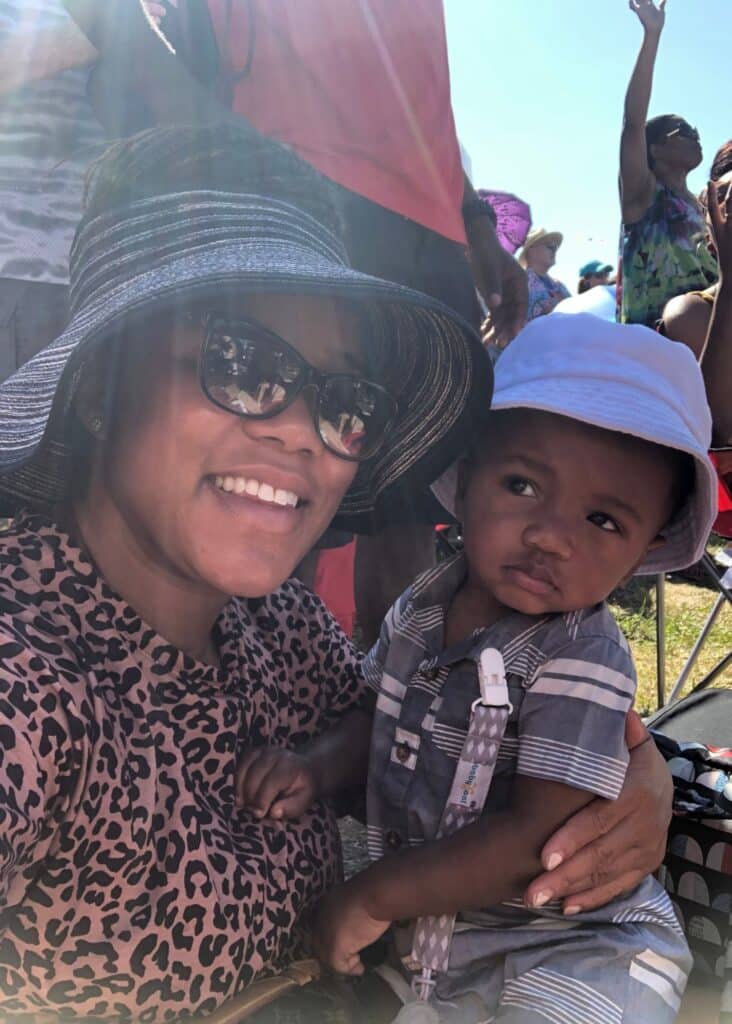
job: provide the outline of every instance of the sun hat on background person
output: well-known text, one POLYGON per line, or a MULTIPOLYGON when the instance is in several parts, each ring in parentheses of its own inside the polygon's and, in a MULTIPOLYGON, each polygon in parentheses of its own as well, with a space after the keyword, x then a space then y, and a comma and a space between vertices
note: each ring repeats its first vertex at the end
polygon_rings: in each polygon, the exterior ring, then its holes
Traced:
MULTIPOLYGON (((636 570, 637 574, 653 574, 684 568, 700 560, 716 515, 717 476, 707 453, 711 440, 711 419, 700 369, 689 349, 680 344, 672 344, 645 326, 608 323, 587 313, 568 316, 556 314, 528 324, 496 362, 492 410, 520 408, 542 410, 606 430, 628 435, 691 455, 694 461, 695 477, 693 488, 662 533, 666 543, 650 551, 636 570)), ((457 469, 454 465, 432 486, 435 494, 449 512, 454 509, 457 469)))
POLYGON ((556 231, 548 231, 542 227, 531 229, 528 233, 518 257, 519 262, 524 268, 528 267, 529 263, 527 258, 529 250, 538 245, 553 247, 555 253, 562 244, 563 240, 563 233, 556 231))
POLYGON ((570 293, 564 284, 549 275, 549 271, 556 261, 556 254, 563 241, 563 235, 556 231, 548 231, 543 228, 536 228, 529 232, 518 258, 521 265, 526 269, 529 294, 528 320, 550 313, 560 300, 569 297, 570 293))
MULTIPOLYGON (((234 192, 233 179, 216 191, 194 188, 160 196, 137 181, 130 186, 128 203, 109 210, 86 210, 71 252, 71 317, 65 332, 0 386, 0 503, 6 511, 25 506, 47 506, 63 499, 68 477, 68 418, 74 390, 84 358, 92 347, 115 336, 126 320, 219 296, 241 297, 254 292, 336 295, 369 311, 369 345, 378 349, 386 386, 398 404, 385 446, 362 464, 340 508, 340 522, 348 527, 372 514, 377 499, 399 477, 411 471, 426 487, 448 459, 466 422, 486 406, 491 387, 491 370, 477 335, 461 318, 427 295, 351 270, 341 242, 308 211, 277 200, 277 171, 268 198, 234 192), (157 244, 148 245, 154 231, 157 244)), ((246 135, 287 173, 293 164, 322 204, 328 185, 321 177, 278 144, 266 141, 234 119, 209 129, 212 147, 246 135)), ((157 129, 140 135, 126 153, 145 146, 157 129)), ((336 229, 336 211, 330 208, 331 228, 336 229)), ((106 165, 104 159, 95 173, 97 182, 106 165)))

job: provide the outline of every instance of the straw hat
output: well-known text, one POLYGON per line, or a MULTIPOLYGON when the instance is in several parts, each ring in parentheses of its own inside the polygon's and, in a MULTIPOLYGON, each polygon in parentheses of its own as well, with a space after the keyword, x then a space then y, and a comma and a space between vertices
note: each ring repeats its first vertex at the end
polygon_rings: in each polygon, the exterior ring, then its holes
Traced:
POLYGON ((528 249, 539 243, 545 243, 556 244, 557 247, 562 245, 563 239, 563 234, 556 231, 548 231, 544 228, 536 228, 529 232, 523 246, 518 258, 520 264, 525 268, 527 265, 525 256, 528 249))

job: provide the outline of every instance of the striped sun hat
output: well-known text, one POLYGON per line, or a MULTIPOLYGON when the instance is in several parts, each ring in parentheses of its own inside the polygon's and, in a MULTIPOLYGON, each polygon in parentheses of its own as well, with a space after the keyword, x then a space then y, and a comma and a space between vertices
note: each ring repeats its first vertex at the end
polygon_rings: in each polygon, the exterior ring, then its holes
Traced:
POLYGON ((361 466, 340 508, 339 523, 350 528, 371 523, 376 500, 398 479, 408 475, 410 486, 426 488, 460 450, 473 423, 489 405, 493 375, 477 334, 456 313, 422 293, 354 271, 348 263, 342 242, 306 212, 287 202, 259 195, 212 191, 188 191, 142 199, 82 220, 71 251, 70 321, 65 332, 0 386, 0 509, 8 514, 22 507, 47 509, 63 499, 69 474, 68 413, 80 370, 90 346, 109 340, 129 318, 181 305, 264 292, 313 293, 349 299, 363 305, 376 325, 374 343, 379 345, 379 362, 386 367, 386 383, 398 402, 399 414, 382 449, 361 466))

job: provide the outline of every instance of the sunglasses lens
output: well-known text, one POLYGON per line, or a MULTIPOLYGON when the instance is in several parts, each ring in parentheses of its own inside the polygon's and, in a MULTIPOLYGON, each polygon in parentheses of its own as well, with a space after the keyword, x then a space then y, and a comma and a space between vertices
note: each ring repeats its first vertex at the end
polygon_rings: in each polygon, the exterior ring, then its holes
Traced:
POLYGON ((319 431, 324 444, 336 454, 348 459, 361 460, 370 456, 378 449, 396 413, 396 405, 393 399, 384 389, 368 381, 347 377, 334 376, 327 380, 321 390, 319 402, 319 431))
POLYGON ((225 326, 213 328, 207 339, 202 358, 201 377, 204 389, 211 400, 221 407, 238 414, 267 417, 285 407, 296 390, 303 371, 303 366, 293 353, 274 344, 270 338, 257 338, 254 332, 250 335, 241 332, 241 328, 237 324, 237 334, 229 333, 225 326))

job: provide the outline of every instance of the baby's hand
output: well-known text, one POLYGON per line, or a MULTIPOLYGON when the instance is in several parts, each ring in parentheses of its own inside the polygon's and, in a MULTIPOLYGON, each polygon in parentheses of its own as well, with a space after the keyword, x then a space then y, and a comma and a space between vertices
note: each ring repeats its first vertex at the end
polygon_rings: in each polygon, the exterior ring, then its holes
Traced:
POLYGON ((315 953, 322 964, 341 974, 360 975, 365 972, 359 955, 360 951, 378 939, 390 926, 391 922, 375 920, 368 912, 357 891, 348 883, 329 892, 318 905, 313 930, 313 945, 315 953))
POLYGON ((283 748, 263 747, 249 750, 243 756, 237 770, 235 801, 238 808, 249 808, 258 818, 269 817, 277 819, 292 819, 300 817, 314 802, 318 795, 318 782, 307 757, 283 748))

